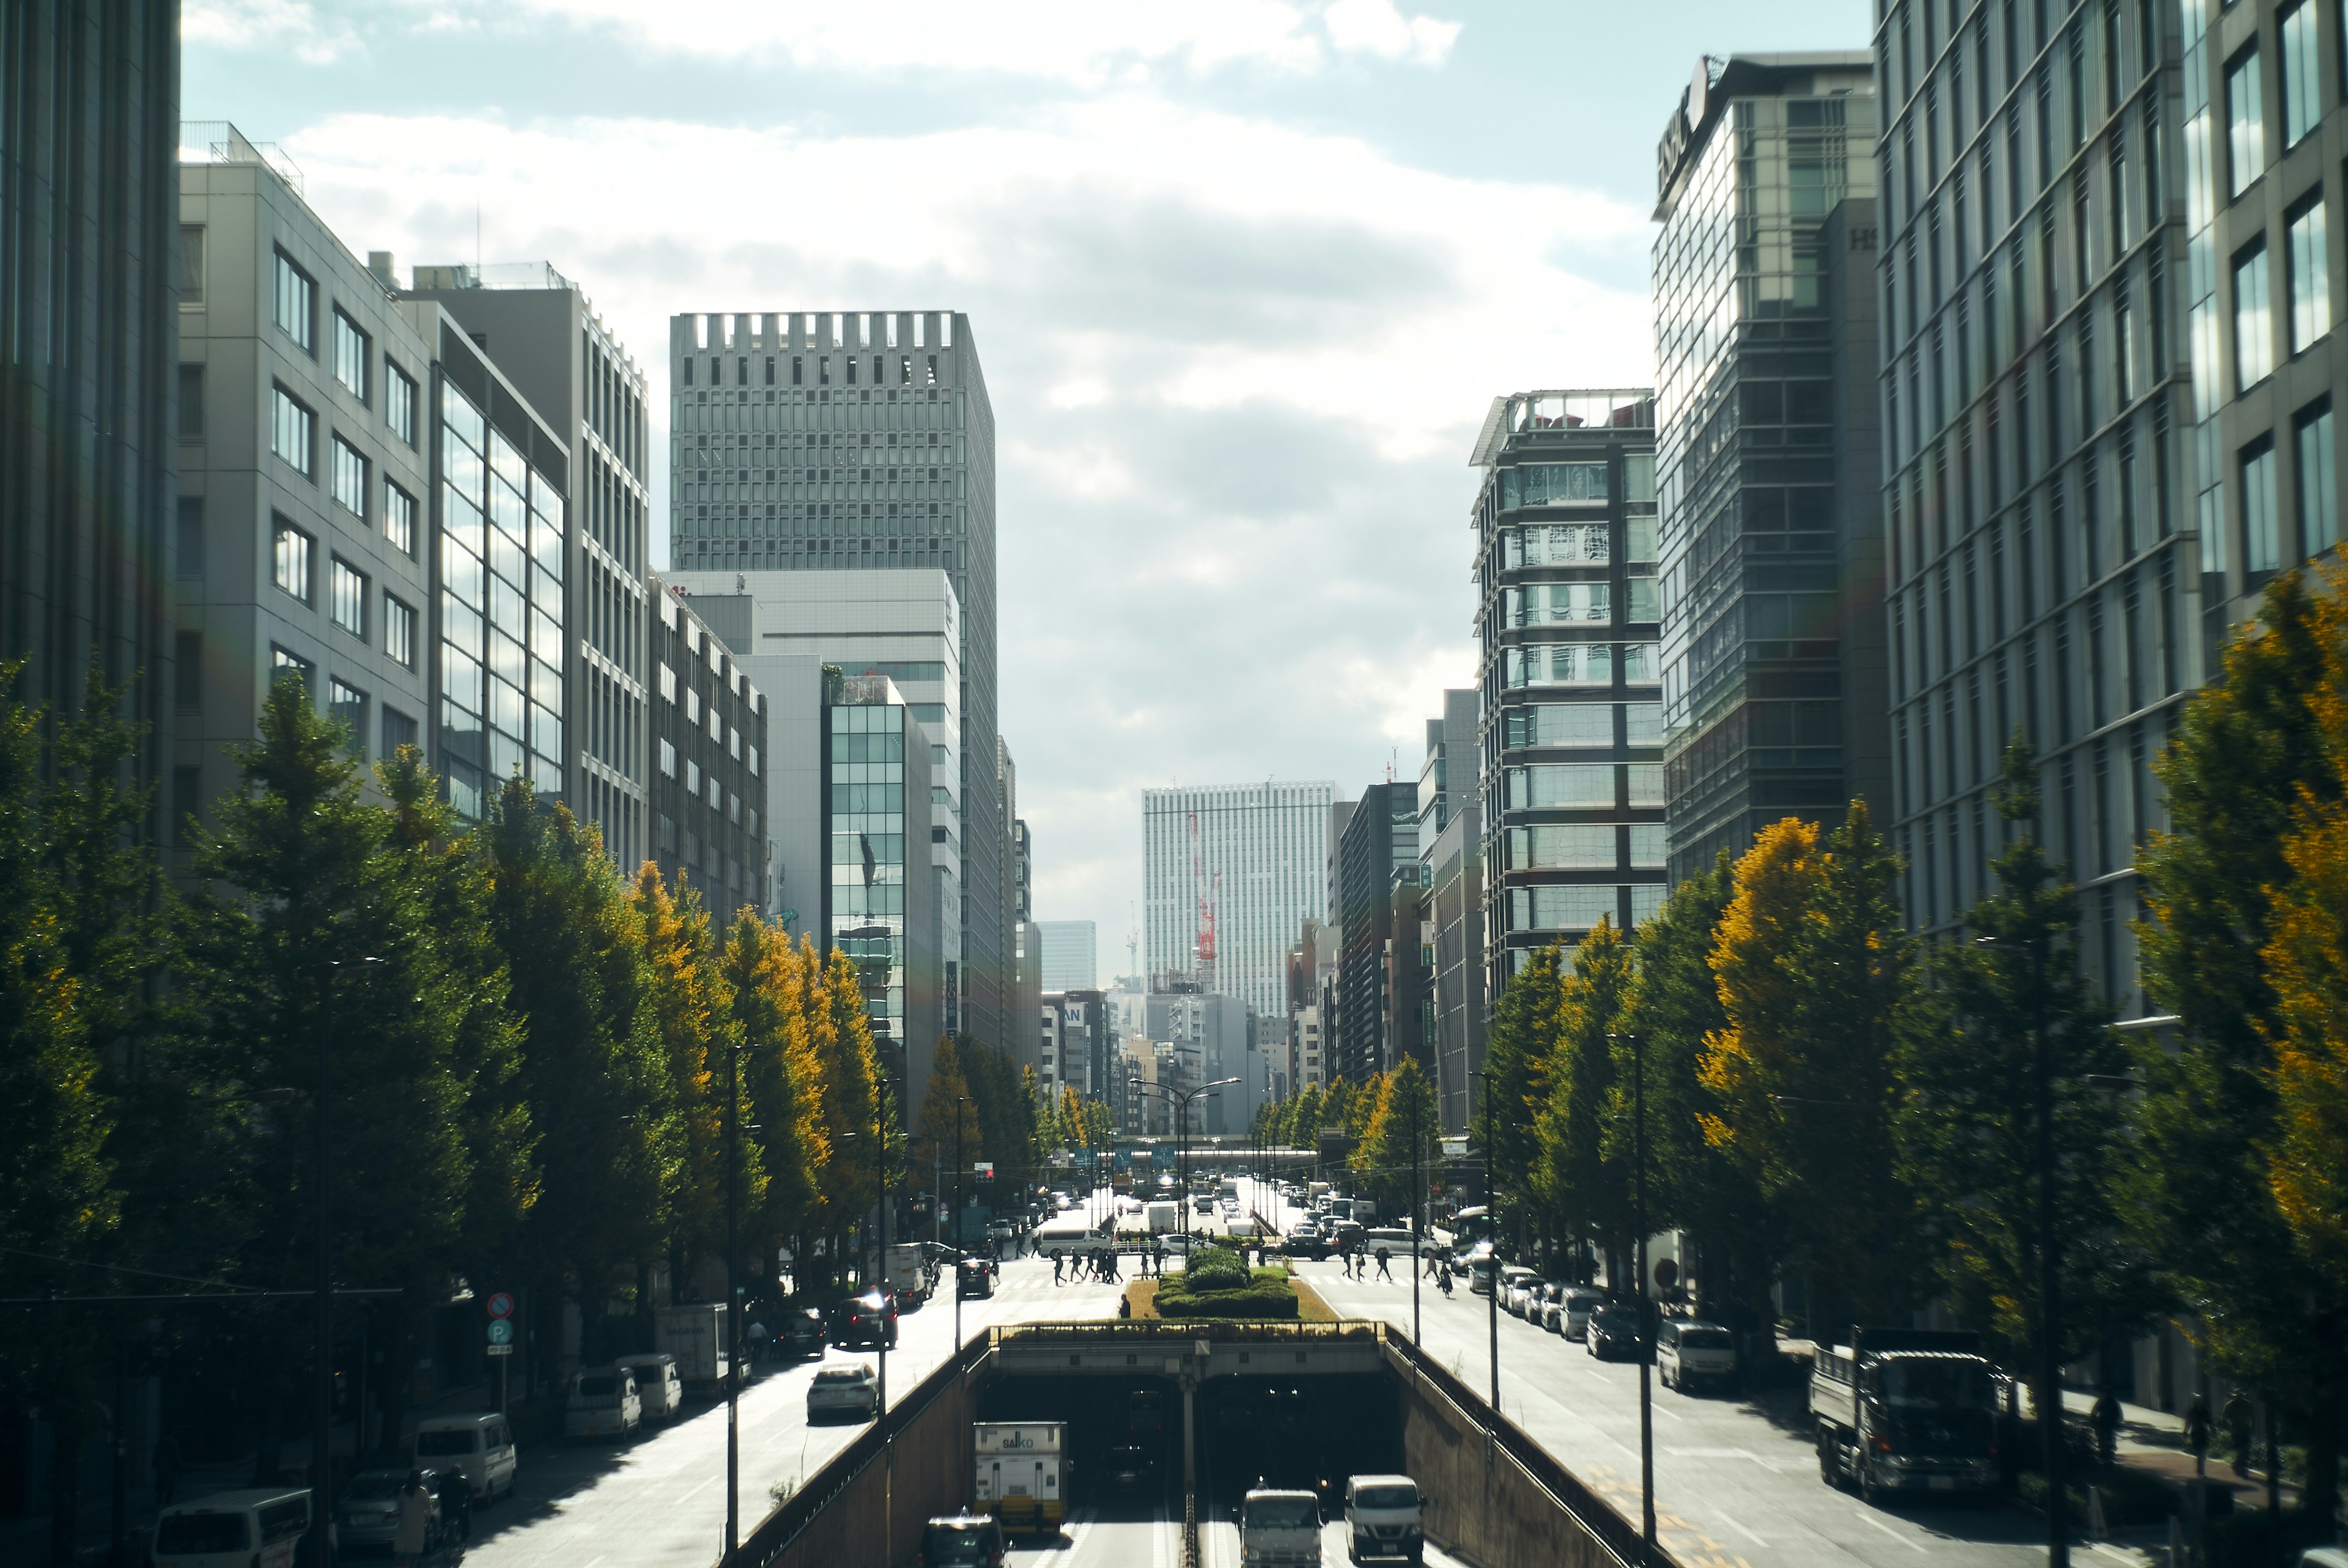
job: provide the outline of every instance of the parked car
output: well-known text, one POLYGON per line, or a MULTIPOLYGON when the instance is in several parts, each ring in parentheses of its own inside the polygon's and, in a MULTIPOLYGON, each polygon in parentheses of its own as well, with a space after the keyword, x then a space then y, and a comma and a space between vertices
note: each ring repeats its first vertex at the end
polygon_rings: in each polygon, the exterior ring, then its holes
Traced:
POLYGON ((623 1367, 584 1368, 572 1375, 564 1408, 564 1434, 566 1438, 617 1437, 624 1439, 633 1434, 643 1420, 643 1404, 633 1371, 623 1367))
POLYGON ((502 1414, 479 1413, 427 1418, 418 1423, 412 1448, 413 1460, 418 1467, 456 1470, 463 1473, 477 1501, 486 1502, 513 1494, 518 1469, 517 1450, 510 1427, 502 1414))
POLYGON ((894 1296, 876 1286, 837 1306, 832 1328, 832 1342, 843 1348, 883 1345, 894 1348, 899 1339, 898 1307, 894 1296))
POLYGON ((1564 1290, 1558 1304, 1557 1322, 1551 1326, 1568 1340, 1581 1341, 1584 1338, 1590 1316, 1607 1302, 1605 1293, 1591 1286, 1571 1285, 1564 1290))
POLYGON ((877 1419, 880 1411, 880 1395, 877 1376, 870 1363, 860 1362, 823 1368, 815 1374, 807 1392, 807 1417, 810 1425, 841 1416, 859 1420, 877 1419))
POLYGON ((1540 1282, 1538 1270, 1520 1265, 1509 1265, 1502 1267, 1499 1279, 1499 1307, 1504 1312, 1521 1318, 1525 1314, 1525 1305, 1531 1289, 1540 1282))
POLYGON ((237 1568, 249 1563, 261 1568, 290 1568, 312 1523, 310 1492, 304 1491, 245 1490, 216 1493, 165 1507, 158 1517, 150 1556, 157 1568, 237 1568))
POLYGON ((1592 1357, 1602 1360, 1643 1356, 1646 1348, 1641 1330, 1639 1310, 1631 1305, 1608 1304, 1591 1314, 1584 1335, 1586 1348, 1592 1357))
POLYGON ((1726 1327, 1701 1319, 1666 1319, 1656 1327, 1655 1357, 1659 1378, 1666 1388, 1686 1391, 1690 1387, 1733 1383, 1739 1368, 1734 1337, 1726 1327))
POLYGON ((775 1337, 777 1350, 779 1356, 800 1360, 821 1360, 825 1352, 825 1337, 822 1313, 817 1308, 789 1307, 781 1310, 775 1337))
MULTIPOLYGON (((340 1552, 391 1551, 397 1535, 398 1499, 409 1478, 407 1470, 386 1468, 363 1471, 349 1481, 336 1501, 333 1515, 335 1540, 340 1552)), ((463 1541, 469 1527, 470 1495, 461 1472, 427 1469, 422 1471, 425 1487, 435 1498, 436 1516, 427 1528, 425 1553, 428 1557, 447 1542, 463 1541)))
POLYGON ((664 1352, 647 1352, 616 1358, 614 1365, 633 1371, 642 1405, 642 1417, 646 1421, 670 1421, 681 1416, 684 1392, 681 1376, 674 1358, 664 1352))

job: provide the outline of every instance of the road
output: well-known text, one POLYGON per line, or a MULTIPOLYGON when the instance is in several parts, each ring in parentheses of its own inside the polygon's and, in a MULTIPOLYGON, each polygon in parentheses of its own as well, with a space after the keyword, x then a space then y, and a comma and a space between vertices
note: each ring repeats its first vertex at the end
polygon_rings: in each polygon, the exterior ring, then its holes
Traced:
MULTIPOLYGON (((1763 1405, 1732 1396, 1698 1396, 1664 1390, 1657 1382, 1653 1395, 1659 1537, 1687 1568, 1848 1568, 1859 1564, 1921 1568, 2018 1568, 2045 1561, 2039 1517, 2003 1504, 1863 1506, 1856 1496, 1823 1485, 1799 1392, 1788 1391, 1763 1405)), ((1633 1522, 1641 1513, 1637 1366, 1598 1362, 1578 1344, 1501 1313, 1498 1319, 1499 1400, 1504 1413, 1633 1522)), ((1423 1346, 1473 1389, 1488 1394, 1491 1385, 1488 1300, 1459 1286, 1447 1300, 1429 1282, 1420 1286, 1418 1309, 1423 1346)), ((1337 1261, 1299 1264, 1298 1272, 1341 1316, 1384 1318, 1408 1332, 1414 1312, 1407 1259, 1395 1258, 1392 1281, 1349 1282, 1337 1261)), ((2143 1559, 2083 1544, 2074 1551, 2077 1561, 2138 1563, 2143 1559)), ((1273 1212, 1268 1187, 1251 1194, 1268 1216, 1273 1212)))
MULTIPOLYGON (((467 1568, 709 1568, 722 1543, 726 1418, 723 1402, 695 1402, 673 1430, 641 1432, 632 1443, 538 1447, 524 1454, 515 1499, 475 1512, 473 1542, 463 1557, 467 1568)), ((847 1446, 863 1427, 848 1424, 807 1425, 804 1396, 818 1362, 766 1372, 740 1397, 741 1455, 739 1509, 745 1534, 773 1507, 770 1486, 794 1484, 847 1446)), ((962 1304, 964 1337, 990 1324, 1114 1317, 1120 1288, 1097 1283, 1055 1286, 1048 1261, 1029 1258, 1005 1264, 995 1297, 962 1304)), ((900 1347, 889 1354, 887 1372, 891 1406, 948 1356, 953 1337, 953 1302, 944 1294, 901 1317, 900 1347)), ((834 1350, 826 1362, 871 1358, 871 1353, 834 1350)))
MULTIPOLYGON (((1143 1514, 1138 1510, 1118 1514, 1081 1508, 1071 1522, 1062 1542, 1022 1542, 1011 1554, 1015 1563, 1052 1564, 1052 1568, 1179 1568, 1179 1521, 1161 1506, 1143 1514)), ((1202 1522, 1200 1532, 1202 1568, 1240 1568, 1240 1540, 1237 1526, 1227 1520, 1202 1522)), ((1323 1562, 1329 1565, 1347 1563, 1345 1531, 1342 1521, 1324 1526, 1322 1541, 1323 1562)), ((1425 1553, 1425 1563, 1434 1568, 1457 1568, 1460 1561, 1431 1546, 1425 1553)))

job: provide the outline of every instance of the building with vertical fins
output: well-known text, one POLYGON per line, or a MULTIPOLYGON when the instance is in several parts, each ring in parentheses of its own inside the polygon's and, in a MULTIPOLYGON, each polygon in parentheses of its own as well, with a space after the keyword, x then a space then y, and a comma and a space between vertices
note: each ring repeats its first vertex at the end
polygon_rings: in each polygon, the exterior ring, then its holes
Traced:
POLYGON ((1143 796, 1145 863, 1144 960, 1148 975, 1192 974, 1204 991, 1237 998, 1265 1019, 1286 1016, 1287 951, 1303 917, 1320 913, 1324 899, 1325 832, 1334 785, 1324 780, 1146 789, 1143 796), (1199 962, 1202 904, 1213 911, 1215 949, 1211 967, 1199 962))

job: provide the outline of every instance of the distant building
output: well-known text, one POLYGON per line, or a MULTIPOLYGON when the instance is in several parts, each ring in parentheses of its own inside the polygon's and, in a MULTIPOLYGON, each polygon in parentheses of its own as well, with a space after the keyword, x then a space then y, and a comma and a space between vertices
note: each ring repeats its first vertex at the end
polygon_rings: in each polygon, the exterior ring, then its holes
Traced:
POLYGON ((1096 924, 1091 921, 1045 921, 1037 923, 1042 940, 1042 971, 1045 989, 1062 991, 1097 988, 1096 924))
POLYGON ((768 789, 765 776, 769 747, 767 701, 685 600, 666 592, 657 575, 649 580, 655 598, 648 658, 654 676, 651 722, 653 833, 647 854, 670 883, 686 878, 697 888, 713 919, 722 925, 744 904, 772 916, 766 831, 768 789))
POLYGON ((1482 1069, 1485 1036, 1480 815, 1478 799, 1478 692, 1468 689, 1446 692, 1444 717, 1427 722, 1427 751, 1419 779, 1419 842, 1425 893, 1419 914, 1428 937, 1426 1053, 1445 1132, 1465 1132, 1472 1073, 1482 1069))
POLYGON ((1148 974, 1194 973, 1205 989, 1238 999, 1264 1016, 1276 1016, 1283 1007, 1286 952, 1299 919, 1320 909, 1325 856, 1323 835, 1334 787, 1326 782, 1304 781, 1144 790, 1145 967, 1148 974), (1202 909, 1210 911, 1216 937, 1213 963, 1202 964, 1197 948, 1203 927, 1202 909))
POLYGON ((1332 1040, 1331 1074, 1358 1084, 1393 1066, 1404 1050, 1416 1050, 1416 1037, 1399 1039, 1394 1020, 1395 974, 1390 947, 1398 936, 1415 961, 1417 940, 1416 905, 1421 870, 1416 845, 1418 814, 1415 786, 1384 783, 1367 786, 1351 815, 1339 847, 1338 890, 1341 902, 1337 983, 1337 1017, 1332 1040))
POLYGON ((1246 1004, 1236 998, 1199 989, 1153 990, 1147 998, 1143 1038, 1170 1046, 1184 1061, 1187 1085, 1193 1087, 1235 1077, 1240 1082, 1197 1100, 1188 1123, 1192 1133, 1223 1134, 1242 1132, 1250 1125, 1267 1082, 1252 1040, 1251 1013, 1246 1004))

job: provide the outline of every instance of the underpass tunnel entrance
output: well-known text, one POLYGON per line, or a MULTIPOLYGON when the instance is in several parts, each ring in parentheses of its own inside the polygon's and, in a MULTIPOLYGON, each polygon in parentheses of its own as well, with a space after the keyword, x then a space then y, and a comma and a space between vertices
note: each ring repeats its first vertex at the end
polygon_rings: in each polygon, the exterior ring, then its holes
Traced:
POLYGON ((1068 1459, 1068 1503, 1071 1509, 1089 1508, 1106 1519, 1149 1519, 1161 1513, 1179 1520, 1182 1513, 1180 1448, 1181 1393, 1174 1377, 1090 1374, 1061 1376, 997 1374, 979 1389, 976 1419, 981 1422, 1056 1421, 1066 1424, 1063 1449, 1068 1459))
POLYGON ((1349 1475, 1401 1471, 1405 1466, 1400 1390, 1391 1372, 1356 1374, 1230 1376, 1209 1378, 1197 1393, 1197 1470, 1200 1517, 1231 1521, 1248 1491, 1255 1486, 1315 1491, 1333 1515, 1343 1507, 1344 1481, 1349 1475))

